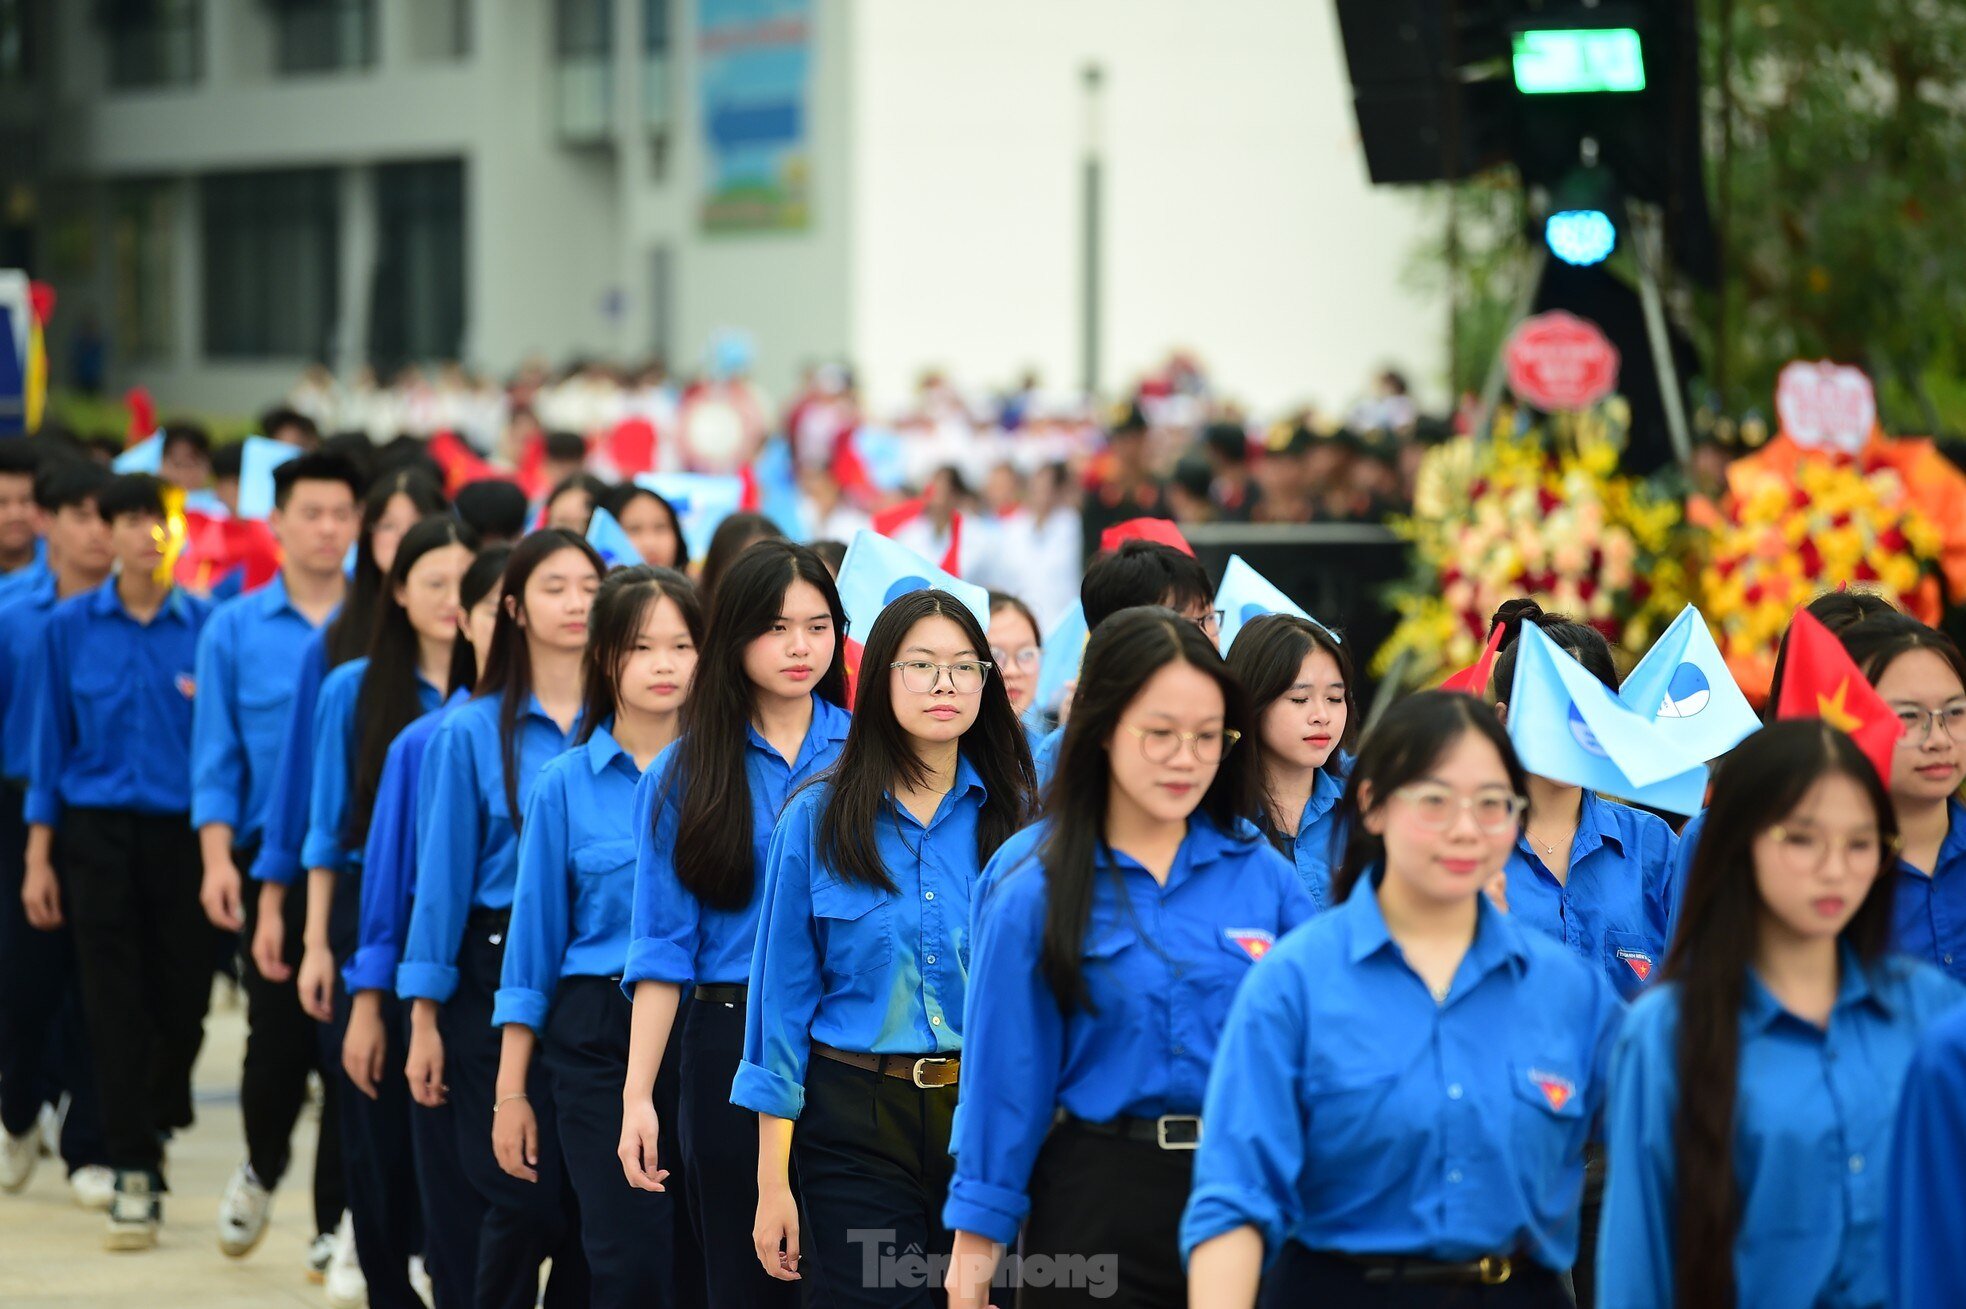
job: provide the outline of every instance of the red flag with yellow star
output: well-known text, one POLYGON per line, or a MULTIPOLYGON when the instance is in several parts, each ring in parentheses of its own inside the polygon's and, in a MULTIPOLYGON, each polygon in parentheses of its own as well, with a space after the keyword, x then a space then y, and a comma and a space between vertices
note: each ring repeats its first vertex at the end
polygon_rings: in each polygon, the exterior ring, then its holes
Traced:
POLYGON ((1806 610, 1797 611, 1789 631, 1783 676, 1777 708, 1778 719, 1819 718, 1852 736, 1888 785, 1891 777, 1893 752, 1904 727, 1894 711, 1879 696, 1834 635, 1806 610))

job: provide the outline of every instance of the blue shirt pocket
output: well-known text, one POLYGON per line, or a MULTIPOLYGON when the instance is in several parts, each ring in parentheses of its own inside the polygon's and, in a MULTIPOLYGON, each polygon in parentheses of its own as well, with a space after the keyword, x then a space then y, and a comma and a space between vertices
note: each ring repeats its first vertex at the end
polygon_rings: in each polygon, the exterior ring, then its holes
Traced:
POLYGON ((1649 982, 1661 964, 1655 943, 1644 934, 1625 931, 1607 931, 1603 934, 1602 947, 1603 965, 1623 999, 1630 1000, 1640 993, 1649 982))
MULTIPOLYGON (((291 688, 257 686, 249 681, 243 681, 238 692, 241 734, 248 749, 272 747, 276 751, 288 727, 293 696, 291 688)), ((271 758, 259 761, 270 769, 275 761, 271 758)))
POLYGON ((888 963, 893 953, 892 913, 888 893, 878 888, 826 878, 815 882, 812 887, 812 908, 819 935, 824 971, 839 977, 855 977, 888 963))
POLYGON ((1566 1058, 1519 1061, 1511 1065, 1509 1075, 1515 1098, 1511 1155, 1522 1177, 1543 1179, 1547 1188, 1568 1166, 1579 1165, 1587 1133, 1585 1072, 1566 1058))
POLYGON ((137 731, 141 725, 127 720, 126 716, 134 706, 126 697, 127 691, 117 669, 90 661, 76 667, 70 684, 76 728, 76 743, 86 750, 100 751, 107 749, 108 743, 137 731))
POLYGON ((631 838, 590 841, 575 848, 570 857, 576 875, 573 916, 575 938, 595 939, 628 933, 636 846, 631 838))

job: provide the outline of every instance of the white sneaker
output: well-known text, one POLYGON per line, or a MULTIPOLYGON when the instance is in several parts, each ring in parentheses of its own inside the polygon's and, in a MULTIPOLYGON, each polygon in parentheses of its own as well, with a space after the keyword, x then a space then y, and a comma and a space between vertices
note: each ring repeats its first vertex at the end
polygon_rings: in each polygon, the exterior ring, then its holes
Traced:
POLYGON ((325 1283, 328 1269, 332 1261, 337 1243, 335 1233, 323 1233, 316 1235, 310 1243, 306 1259, 308 1281, 317 1285, 325 1283))
POLYGON ((38 1123, 40 1134, 40 1155, 47 1158, 58 1157, 60 1153, 60 1141, 66 1116, 69 1111, 70 1096, 63 1094, 58 1105, 44 1104, 39 1112, 38 1123))
POLYGON ((363 1309, 367 1304, 366 1282, 359 1265, 350 1215, 344 1210, 335 1237, 335 1252, 326 1274, 326 1296, 331 1309, 363 1309))
POLYGON ((39 1159, 40 1136, 37 1130, 32 1128, 26 1133, 17 1137, 0 1128, 0 1192, 17 1193, 25 1188, 32 1176, 39 1159))
POLYGON ((68 1179, 76 1203, 85 1209, 105 1211, 111 1208, 115 1195, 115 1176, 114 1171, 103 1165, 86 1165, 75 1170, 68 1179))
POLYGON ((117 1174, 113 1199, 109 1211, 104 1247, 111 1251, 134 1251, 151 1249, 157 1245, 162 1203, 149 1175, 142 1172, 126 1171, 117 1174))
POLYGON ((412 1288, 423 1301, 426 1306, 434 1304, 434 1288, 422 1255, 412 1255, 409 1261, 408 1272, 412 1288))
POLYGON ((228 1183, 220 1204, 217 1221, 219 1249, 229 1257, 240 1258, 250 1253, 265 1236, 269 1224, 272 1195, 258 1180, 248 1163, 241 1163, 228 1183))

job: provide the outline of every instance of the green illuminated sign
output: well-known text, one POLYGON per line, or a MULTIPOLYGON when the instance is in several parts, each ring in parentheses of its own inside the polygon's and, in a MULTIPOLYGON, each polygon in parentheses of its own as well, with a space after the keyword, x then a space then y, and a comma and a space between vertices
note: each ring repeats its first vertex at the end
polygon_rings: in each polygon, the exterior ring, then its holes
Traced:
POLYGON ((1522 30, 1514 35, 1513 69, 1516 88, 1523 94, 1626 93, 1643 91, 1646 84, 1641 38, 1636 30, 1628 28, 1522 30))

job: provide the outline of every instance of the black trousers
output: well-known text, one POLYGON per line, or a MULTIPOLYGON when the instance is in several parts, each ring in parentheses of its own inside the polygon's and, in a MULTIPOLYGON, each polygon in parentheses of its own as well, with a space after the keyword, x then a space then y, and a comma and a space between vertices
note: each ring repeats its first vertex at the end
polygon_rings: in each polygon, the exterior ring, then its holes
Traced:
POLYGON ((538 1182, 527 1182, 504 1173, 496 1162, 491 1139, 493 1104, 503 1036, 490 1022, 504 951, 504 923, 475 914, 466 929, 458 960, 459 984, 439 1023, 445 1050, 445 1071, 463 1171, 487 1208, 478 1241, 477 1304, 485 1309, 531 1309, 539 1299, 539 1269, 550 1258, 554 1267, 545 1292, 546 1309, 574 1309, 589 1302, 590 1281, 581 1242, 578 1204, 564 1167, 552 1099, 545 1074, 536 1059, 526 1089, 539 1126, 538 1182))
MULTIPOLYGON (((277 1187, 291 1165, 291 1136, 306 1098, 309 1072, 321 1072, 324 1101, 313 1164, 312 1198, 316 1233, 333 1233, 346 1206, 339 1101, 345 1080, 338 1076, 339 1058, 326 1064, 316 1023, 302 1010, 294 977, 281 984, 266 979, 253 961, 250 945, 259 920, 259 884, 248 879, 242 891, 245 948, 241 968, 241 982, 246 996, 248 1025, 239 1094, 248 1160, 259 1181, 270 1190, 277 1187)), ((296 971, 302 954, 307 895, 304 875, 288 889, 283 905, 283 960, 296 971)), ((235 863, 242 871, 250 868, 256 846, 234 851, 235 863)))
POLYGON ((35 1127, 41 1106, 57 1104, 64 1093, 71 1098, 62 1128, 61 1154, 68 1170, 108 1163, 69 927, 43 932, 28 923, 21 897, 25 868, 25 826, 22 820, 22 791, 10 784, 0 784, 0 1123, 10 1135, 22 1136, 35 1127))
POLYGON ((1316 1305, 1317 1309, 1570 1309, 1573 1303, 1558 1274, 1534 1264, 1518 1265, 1507 1282, 1494 1286, 1468 1285, 1436 1285, 1400 1282, 1367 1281, 1365 1268, 1344 1258, 1312 1251, 1292 1241, 1285 1248, 1265 1278, 1260 1309, 1294 1309, 1316 1305))
MULTIPOLYGON (((479 1238, 487 1208, 462 1168, 454 1109, 448 1102, 432 1110, 412 1102, 409 1109, 412 1145, 423 1220, 425 1268, 431 1280, 435 1309, 471 1309, 475 1305, 479 1238)), ((387 1055, 400 1076, 409 1042, 408 1005, 399 1005, 397 1022, 390 1026, 402 1043, 387 1055)))
POLYGON ((1178 1250, 1178 1227, 1192 1179, 1193 1151, 1163 1150, 1155 1145, 1096 1135, 1067 1122, 1055 1127, 1038 1154, 1030 1185, 1031 1208, 1021 1244, 1022 1272, 1015 1301, 1019 1309, 1051 1309, 1056 1306, 1106 1306, 1118 1309, 1186 1309, 1187 1285, 1178 1250))
MULTIPOLYGON (((418 1200, 409 1115, 411 1101, 401 1059, 386 1060, 375 1101, 356 1089, 342 1068, 340 1054, 348 1023, 350 1002, 340 971, 357 946, 360 896, 360 872, 346 871, 337 876, 329 916, 329 941, 335 964, 332 1022, 314 1025, 325 1084, 331 1088, 329 1103, 346 1147, 342 1152, 343 1177, 358 1260, 367 1284, 370 1309, 423 1309, 409 1278, 409 1259, 422 1251, 422 1214, 418 1200)), ((383 1018, 386 1027, 398 1021, 392 999, 385 1000, 383 1018)))
POLYGON ((192 1124, 191 1072, 200 1048, 210 995, 215 931, 200 907, 201 859, 186 814, 159 816, 117 810, 70 808, 62 816, 60 870, 67 918, 71 923, 90 1043, 97 1052, 96 1077, 109 1164, 118 1170, 159 1172, 164 1134, 192 1124))
POLYGON ((641 1191, 628 1185, 616 1154, 621 1128, 621 1093, 627 1067, 631 1005, 613 978, 571 976, 560 981, 540 1054, 551 1085, 553 1107, 567 1172, 579 1201, 580 1235, 592 1279, 592 1305, 597 1309, 676 1305, 675 1194, 680 1184, 660 1193, 641 1191))
POLYGON ((1585 1183, 1581 1208, 1581 1223, 1578 1255, 1571 1271, 1573 1297, 1578 1309, 1594 1309, 1596 1301, 1596 1265, 1599 1229, 1607 1173, 1606 1156, 1603 1146, 1587 1144, 1585 1154, 1585 1183))
POLYGON ((827 1302, 840 1308, 929 1309, 944 1302, 939 1272, 952 1248, 952 1234, 940 1218, 953 1170, 949 1141, 957 1093, 955 1086, 929 1089, 814 1054, 807 1068, 805 1105, 794 1130, 792 1150, 805 1214, 803 1249, 809 1264, 816 1263, 827 1302))
POLYGON ((702 1253, 709 1303, 717 1309, 799 1309, 802 1284, 776 1281, 763 1272, 751 1241, 757 1206, 757 1114, 730 1104, 731 1085, 742 1056, 745 1007, 741 1004, 691 1000, 684 1021, 677 1121, 686 1200, 702 1253))

